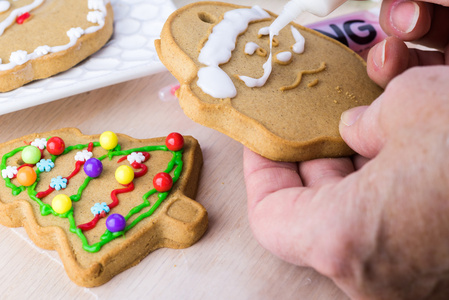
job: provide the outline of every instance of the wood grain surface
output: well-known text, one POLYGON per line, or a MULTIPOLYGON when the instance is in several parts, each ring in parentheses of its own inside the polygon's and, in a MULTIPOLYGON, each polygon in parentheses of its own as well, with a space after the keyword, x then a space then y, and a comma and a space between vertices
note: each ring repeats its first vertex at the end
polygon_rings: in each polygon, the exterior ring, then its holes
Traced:
MULTIPOLYGON (((253 237, 247 220, 246 195, 242 167, 242 146, 225 135, 195 123, 184 115, 176 100, 163 102, 157 97, 160 89, 176 82, 167 71, 158 74, 118 84, 0 116, 0 143, 34 132, 41 132, 66 127, 76 127, 86 134, 94 134, 109 130, 126 134, 136 138, 148 138, 164 136, 173 131, 193 136, 199 140, 204 156, 204 164, 200 186, 196 200, 205 206, 209 214, 209 228, 204 237, 195 245, 184 250, 161 249, 152 253, 138 265, 120 274, 103 286, 88 289, 77 286, 68 279, 57 254, 53 251, 42 250, 29 241, 23 228, 12 229, 0 226, 0 299, 119 299, 125 297, 131 299, 348 299, 330 280, 309 268, 297 267, 282 261, 261 247, 253 237)), ((279 14, 285 0, 233 1, 246 5, 257 4, 279 14)), ((362 9, 371 4, 350 1, 333 14, 340 14, 362 9)), ((319 18, 305 14, 298 20, 304 24, 312 22, 319 18)), ((186 0, 174 0, 174 4, 179 7, 191 2, 186 0)))

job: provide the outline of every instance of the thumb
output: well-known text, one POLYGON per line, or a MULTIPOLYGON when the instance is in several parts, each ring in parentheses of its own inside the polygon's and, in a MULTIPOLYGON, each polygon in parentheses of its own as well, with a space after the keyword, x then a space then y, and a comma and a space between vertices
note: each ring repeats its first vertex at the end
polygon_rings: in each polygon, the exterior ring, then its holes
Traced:
POLYGON ((346 111, 342 113, 339 127, 340 133, 343 139, 348 145, 353 150, 364 157, 371 158, 375 157, 381 150, 384 144, 384 135, 379 120, 381 98, 377 98, 370 106, 359 106, 346 111))

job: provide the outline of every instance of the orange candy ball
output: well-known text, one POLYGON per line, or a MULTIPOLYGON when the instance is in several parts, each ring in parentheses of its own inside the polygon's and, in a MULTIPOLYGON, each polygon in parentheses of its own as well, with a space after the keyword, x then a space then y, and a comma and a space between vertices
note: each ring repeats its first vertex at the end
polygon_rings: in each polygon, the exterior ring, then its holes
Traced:
POLYGON ((18 170, 17 177, 18 182, 22 185, 27 187, 30 186, 36 182, 37 176, 37 175, 33 168, 32 168, 28 166, 24 166, 18 170))

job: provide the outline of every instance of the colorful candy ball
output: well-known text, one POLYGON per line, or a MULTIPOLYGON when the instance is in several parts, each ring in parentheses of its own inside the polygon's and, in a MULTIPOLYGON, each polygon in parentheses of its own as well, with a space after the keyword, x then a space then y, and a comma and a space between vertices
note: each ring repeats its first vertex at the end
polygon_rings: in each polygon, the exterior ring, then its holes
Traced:
POLYGON ((31 146, 26 146, 22 151, 22 159, 24 163, 29 164, 35 164, 40 161, 41 157, 41 151, 37 147, 30 145, 31 146))
POLYGON ((153 185, 155 189, 159 192, 166 192, 170 190, 172 188, 173 184, 173 180, 169 173, 162 172, 157 174, 156 174, 154 178, 153 179, 153 185))
POLYGON ((172 151, 177 151, 181 150, 184 146, 184 139, 182 135, 178 133, 174 132, 168 135, 165 142, 168 149, 172 151))
POLYGON ((72 201, 69 196, 68 196, 64 194, 59 194, 52 199, 52 207, 55 212, 59 214, 63 214, 69 211, 72 207, 72 201))
POLYGON ((117 135, 113 132, 109 131, 104 131, 100 136, 99 140, 101 147, 105 149, 106 150, 110 150, 114 149, 117 145, 118 143, 118 139, 117 135))
POLYGON ((37 176, 37 175, 33 168, 28 166, 23 166, 25 167, 21 167, 18 171, 16 177, 19 183, 24 186, 30 186, 36 182, 37 176))
POLYGON ((126 165, 121 165, 121 166, 117 168, 115 173, 115 177, 118 182, 123 185, 126 185, 132 182, 134 178, 134 171, 130 166, 126 165))
POLYGON ((53 155, 60 155, 64 152, 65 148, 65 144, 63 140, 59 137, 52 137, 47 141, 47 145, 46 147, 48 152, 53 155))
POLYGON ((126 226, 126 220, 122 215, 118 214, 110 214, 106 220, 106 226, 109 231, 114 232, 119 232, 124 230, 126 226))
POLYGON ((95 178, 99 177, 103 170, 103 165, 101 161, 99 159, 95 158, 89 158, 84 164, 83 168, 87 176, 94 178, 95 178))

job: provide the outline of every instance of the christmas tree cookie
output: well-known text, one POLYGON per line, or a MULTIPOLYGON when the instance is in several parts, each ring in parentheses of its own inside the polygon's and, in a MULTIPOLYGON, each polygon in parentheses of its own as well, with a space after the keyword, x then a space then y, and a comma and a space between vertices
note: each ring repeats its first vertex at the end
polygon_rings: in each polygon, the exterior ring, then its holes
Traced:
POLYGON ((57 251, 71 280, 80 286, 91 287, 103 284, 117 274, 138 263, 152 251, 162 247, 177 248, 189 247, 201 238, 208 226, 207 213, 203 206, 192 199, 196 194, 202 161, 202 154, 198 143, 194 138, 171 132, 167 137, 141 140, 108 131, 100 135, 86 136, 76 129, 67 128, 44 133, 29 135, 0 145, 0 166, 2 183, 0 187, 0 223, 9 227, 23 226, 34 243, 43 248, 57 251))

